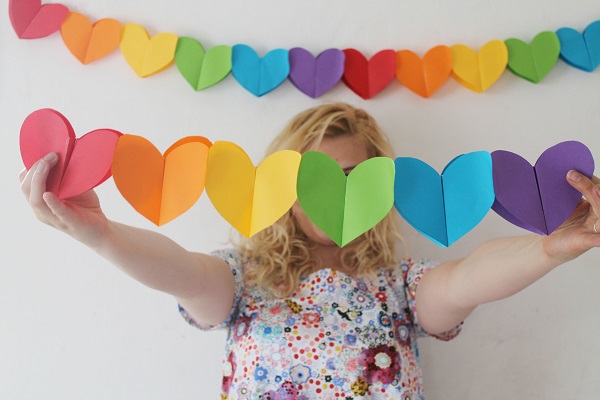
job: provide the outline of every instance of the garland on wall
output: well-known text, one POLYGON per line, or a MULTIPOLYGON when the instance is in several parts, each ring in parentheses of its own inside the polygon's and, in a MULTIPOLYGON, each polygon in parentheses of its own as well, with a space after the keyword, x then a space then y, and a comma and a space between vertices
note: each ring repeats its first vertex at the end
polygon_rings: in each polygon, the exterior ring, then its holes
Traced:
POLYGON ((387 87, 394 79, 415 93, 425 98, 432 96, 451 76, 462 86, 479 93, 486 91, 499 79, 507 68, 516 75, 533 83, 539 83, 555 66, 559 58, 575 68, 592 73, 600 64, 600 21, 592 22, 582 33, 569 27, 538 33, 529 44, 519 39, 495 40, 488 41, 477 51, 461 44, 451 46, 439 45, 427 51, 423 58, 409 50, 381 50, 369 58, 356 49, 327 49, 315 57, 312 52, 302 48, 274 49, 261 58, 250 46, 243 44, 215 46, 207 50, 195 38, 181 37, 172 33, 160 33, 151 37, 143 27, 134 23, 122 24, 113 18, 101 19, 93 23, 84 15, 70 10, 62 4, 42 4, 41 0, 9 0, 9 13, 12 25, 18 37, 22 39, 35 39, 45 37, 60 30, 64 44, 81 63, 89 64, 107 56, 119 48, 132 70, 142 78, 156 74, 175 64, 181 74, 194 90, 201 91, 219 83, 231 73, 239 84, 255 96, 262 96, 277 88, 287 79, 301 92, 315 99, 333 88, 341 80, 355 93, 364 99, 370 99, 387 87))
POLYGON ((119 191, 135 210, 157 225, 162 225, 180 216, 195 204, 205 189, 211 202, 220 215, 244 236, 249 237, 274 223, 298 201, 306 215, 337 244, 342 247, 377 224, 395 207, 405 220, 419 232, 440 246, 450 246, 476 226, 491 209, 513 224, 539 234, 550 234, 570 216, 582 195, 565 181, 567 172, 574 168, 590 178, 594 172, 594 162, 591 152, 585 145, 574 141, 562 142, 544 151, 533 166, 517 154, 502 150, 491 152, 479 151, 461 155, 452 160, 440 174, 424 162, 410 157, 397 158, 375 157, 360 163, 347 176, 335 160, 320 152, 310 151, 303 154, 289 150, 275 152, 256 167, 242 148, 230 142, 218 141, 214 143, 203 137, 193 136, 180 139, 163 154, 145 138, 108 129, 95 130, 77 138, 69 120, 53 109, 41 109, 30 114, 23 123, 20 134, 20 146, 23 162, 28 170, 42 157, 51 152, 58 153, 59 161, 48 176, 47 189, 63 200, 95 188, 112 176, 119 191))

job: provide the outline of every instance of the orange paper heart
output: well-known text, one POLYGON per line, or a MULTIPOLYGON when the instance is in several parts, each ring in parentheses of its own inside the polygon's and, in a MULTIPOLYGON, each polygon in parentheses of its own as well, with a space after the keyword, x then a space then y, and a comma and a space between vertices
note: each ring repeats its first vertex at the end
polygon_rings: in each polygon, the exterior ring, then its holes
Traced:
POLYGON ((446 46, 438 46, 429 50, 422 60, 414 53, 408 50, 404 50, 396 52, 396 77, 407 88, 423 97, 428 98, 449 78, 452 68, 452 57, 450 49, 446 46))
POLYGON ((125 199, 141 214, 157 225, 162 225, 176 218, 194 205, 204 190, 208 155, 208 150, 212 143, 206 138, 197 136, 183 138, 172 145, 163 155, 147 140, 139 136, 129 135, 123 135, 118 142, 114 153, 112 167, 113 177, 117 187, 125 199))
POLYGON ((61 35, 64 43, 71 53, 83 64, 88 64, 106 56, 116 49, 119 45, 121 33, 121 25, 119 21, 112 19, 103 19, 92 24, 87 17, 82 14, 71 11, 61 27, 61 35))

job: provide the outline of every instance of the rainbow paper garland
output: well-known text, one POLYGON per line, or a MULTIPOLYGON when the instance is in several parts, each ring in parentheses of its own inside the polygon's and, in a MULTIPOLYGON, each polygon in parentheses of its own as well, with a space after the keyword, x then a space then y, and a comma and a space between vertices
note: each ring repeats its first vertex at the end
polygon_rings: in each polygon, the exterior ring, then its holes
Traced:
POLYGON ((327 49, 315 57, 311 51, 300 48, 271 50, 262 58, 249 46, 243 44, 216 46, 206 51, 196 39, 161 32, 151 38, 142 26, 132 23, 123 25, 114 19, 101 19, 92 24, 87 17, 60 4, 41 4, 41 0, 9 0, 9 13, 13 27, 19 38, 30 39, 45 37, 59 30, 66 46, 80 62, 87 64, 105 57, 118 47, 134 72, 141 77, 147 77, 160 72, 175 64, 184 78, 194 90, 199 91, 217 84, 231 73, 241 86, 256 96, 262 96, 275 89, 288 79, 302 92, 312 98, 317 98, 330 90, 341 80, 354 92, 364 99, 370 99, 387 87, 395 78, 413 92, 425 98, 432 96, 451 76, 464 87, 479 93, 486 91, 499 79, 507 68, 516 75, 537 84, 552 70, 559 58, 574 67, 592 73, 600 64, 600 21, 593 22, 581 33, 571 28, 560 28, 556 32, 546 31, 537 34, 529 45, 519 39, 493 40, 484 44, 477 52, 465 45, 437 46, 429 50, 422 59, 410 50, 381 50, 368 59, 356 49, 327 49))
POLYGON ((342 247, 377 224, 395 207, 405 220, 419 232, 442 247, 450 246, 479 224, 491 208, 511 223, 538 234, 549 234, 556 229, 571 215, 582 195, 565 181, 567 172, 573 168, 591 178, 595 161, 586 145, 573 141, 560 143, 544 151, 534 166, 516 154, 502 150, 491 153, 480 151, 461 155, 453 159, 440 174, 424 162, 410 157, 397 158, 375 157, 362 162, 346 176, 336 161, 322 153, 312 151, 302 154, 289 150, 275 152, 256 167, 242 148, 233 143, 220 141, 213 143, 203 137, 180 138, 163 155, 147 140, 140 136, 124 135, 112 129, 95 130, 77 139, 68 119, 53 109, 41 109, 30 114, 23 123, 20 135, 21 154, 26 168, 30 169, 38 159, 51 152, 59 154, 59 162, 48 177, 47 189, 63 199, 78 195, 99 185, 112 175, 119 191, 135 210, 157 225, 162 225, 180 216, 195 204, 205 189, 215 209, 242 235, 249 237, 276 222, 297 200, 308 217, 336 243, 342 247))

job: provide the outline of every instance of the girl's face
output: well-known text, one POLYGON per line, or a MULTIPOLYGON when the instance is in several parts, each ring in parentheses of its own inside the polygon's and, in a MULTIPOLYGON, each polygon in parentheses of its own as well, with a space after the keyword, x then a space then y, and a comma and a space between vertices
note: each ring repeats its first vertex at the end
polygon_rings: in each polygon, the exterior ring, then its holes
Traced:
MULTIPOLYGON (((347 175, 360 163, 368 159, 368 152, 364 143, 358 137, 347 135, 328 137, 323 138, 322 142, 316 150, 326 154, 337 162, 347 175)), ((329 237, 308 218, 299 205, 297 200, 292 207, 292 212, 298 228, 305 234, 309 241, 321 246, 338 246, 329 237)))

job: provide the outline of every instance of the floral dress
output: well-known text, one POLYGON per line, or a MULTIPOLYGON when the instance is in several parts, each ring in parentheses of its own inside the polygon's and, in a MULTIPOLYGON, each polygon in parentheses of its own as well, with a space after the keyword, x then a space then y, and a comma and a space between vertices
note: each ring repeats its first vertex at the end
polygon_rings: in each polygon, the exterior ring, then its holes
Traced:
MULTIPOLYGON (((427 334, 419 324, 415 304, 416 288, 421 278, 434 264, 425 260, 404 259, 396 271, 382 269, 371 277, 355 277, 326 267, 302 278, 299 286, 289 298, 282 299, 274 298, 268 291, 244 282, 244 270, 248 265, 248 261, 243 262, 235 250, 222 250, 212 254, 222 259, 230 266, 235 278, 235 297, 231 315, 219 326, 204 326, 195 322, 181 306, 179 311, 189 323, 201 329, 228 328, 222 386, 222 399, 306 400, 311 399, 399 399, 406 400, 423 399, 421 371, 416 338, 427 334)), ((449 341, 459 333, 462 323, 450 331, 434 337, 449 341)))

